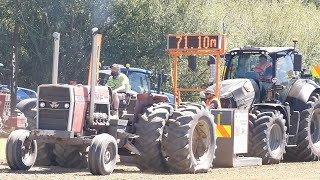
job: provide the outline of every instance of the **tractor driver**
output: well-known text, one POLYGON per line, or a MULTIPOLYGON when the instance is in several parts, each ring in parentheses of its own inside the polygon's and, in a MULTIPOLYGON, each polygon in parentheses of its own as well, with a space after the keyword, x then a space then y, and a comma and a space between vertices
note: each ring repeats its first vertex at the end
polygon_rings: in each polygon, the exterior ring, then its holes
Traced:
POLYGON ((205 92, 204 91, 206 102, 205 100, 206 106, 210 109, 221 109, 221 104, 219 100, 215 95, 215 93, 213 89, 211 88, 207 88, 205 92))
POLYGON ((120 65, 116 64, 113 64, 111 67, 111 76, 109 77, 107 82, 106 85, 111 87, 112 88, 113 106, 115 111, 118 111, 120 100, 123 100, 125 97, 123 93, 120 92, 125 92, 129 90, 130 89, 129 80, 127 76, 120 71, 120 65))
POLYGON ((254 67, 254 71, 258 73, 265 78, 271 78, 272 74, 272 63, 268 61, 266 56, 262 54, 262 55, 259 56, 259 64, 258 64, 254 67))

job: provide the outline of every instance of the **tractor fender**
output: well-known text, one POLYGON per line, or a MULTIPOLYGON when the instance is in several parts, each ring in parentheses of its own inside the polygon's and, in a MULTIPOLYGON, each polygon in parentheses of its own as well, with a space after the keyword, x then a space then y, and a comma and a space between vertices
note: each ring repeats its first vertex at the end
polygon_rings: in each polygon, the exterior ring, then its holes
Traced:
POLYGON ((169 100, 167 96, 166 95, 151 93, 142 93, 137 95, 136 106, 135 104, 134 113, 133 124, 137 122, 138 120, 138 115, 142 113, 144 107, 147 107, 152 105, 155 104, 163 102, 169 102, 169 100))
POLYGON ((261 103, 257 104, 254 104, 252 108, 255 109, 272 109, 279 110, 283 115, 285 120, 286 119, 288 120, 290 116, 289 113, 291 112, 288 112, 286 107, 284 105, 273 103, 261 103))
POLYGON ((307 102, 313 92, 320 92, 320 86, 315 83, 314 81, 307 79, 299 79, 294 83, 290 89, 286 100, 290 105, 291 109, 294 110, 300 111, 303 110, 304 106, 307 102))

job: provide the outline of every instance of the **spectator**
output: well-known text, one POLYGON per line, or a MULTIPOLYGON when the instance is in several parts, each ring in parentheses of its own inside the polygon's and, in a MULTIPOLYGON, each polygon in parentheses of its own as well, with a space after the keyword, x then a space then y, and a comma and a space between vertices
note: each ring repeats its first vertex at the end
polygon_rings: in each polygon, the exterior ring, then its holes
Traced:
POLYGON ((219 109, 221 108, 221 104, 219 100, 215 95, 215 93, 213 89, 211 88, 207 88, 205 92, 204 91, 206 102, 206 106, 210 109, 219 109))

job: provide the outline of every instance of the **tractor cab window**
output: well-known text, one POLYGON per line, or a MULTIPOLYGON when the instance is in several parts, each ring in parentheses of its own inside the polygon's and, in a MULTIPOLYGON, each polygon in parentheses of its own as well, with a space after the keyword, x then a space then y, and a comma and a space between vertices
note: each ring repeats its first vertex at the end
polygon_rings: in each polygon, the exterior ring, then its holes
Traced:
POLYGON ((230 67, 229 65, 228 79, 241 78, 246 78, 253 79, 261 81, 270 81, 272 77, 272 58, 269 56, 258 54, 239 54, 241 55, 236 55, 231 58, 230 67))
POLYGON ((276 76, 280 84, 285 83, 286 83, 291 79, 294 77, 293 65, 292 58, 291 56, 287 54, 288 55, 284 55, 277 58, 276 63, 276 76))
POLYGON ((131 90, 132 90, 138 93, 142 93, 149 92, 150 81, 149 80, 149 75, 144 73, 138 72, 128 72, 127 76, 128 76, 131 88, 131 90))

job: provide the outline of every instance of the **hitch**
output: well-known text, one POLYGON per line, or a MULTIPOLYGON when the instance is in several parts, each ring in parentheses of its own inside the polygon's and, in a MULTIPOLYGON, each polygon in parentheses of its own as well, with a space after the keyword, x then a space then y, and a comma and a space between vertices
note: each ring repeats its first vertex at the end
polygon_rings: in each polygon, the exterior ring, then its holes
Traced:
POLYGON ((138 155, 141 155, 140 151, 132 144, 132 140, 139 137, 139 135, 137 135, 125 132, 118 132, 118 137, 120 137, 120 139, 125 139, 124 142, 123 148, 124 147, 131 152, 138 155))

